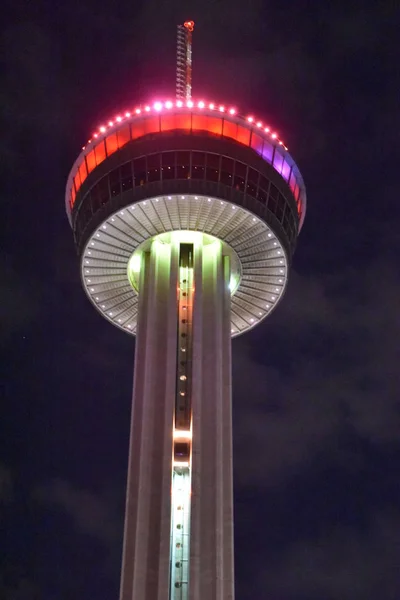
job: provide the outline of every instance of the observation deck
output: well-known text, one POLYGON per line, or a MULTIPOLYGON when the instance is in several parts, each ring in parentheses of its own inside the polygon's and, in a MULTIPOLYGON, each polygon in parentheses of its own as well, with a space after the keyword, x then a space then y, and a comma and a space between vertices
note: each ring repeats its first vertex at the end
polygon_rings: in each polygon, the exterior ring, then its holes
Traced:
POLYGON ((139 107, 117 116, 96 131, 76 160, 68 178, 66 197, 66 208, 81 261, 81 274, 86 293, 99 312, 116 326, 133 335, 136 331, 138 295, 130 277, 131 259, 150 240, 174 231, 203 234, 221 240, 233 257, 235 266, 231 279, 231 333, 234 337, 254 326, 272 311, 284 293, 290 264, 306 209, 306 191, 300 171, 283 142, 272 129, 251 115, 238 115, 234 109, 211 103, 178 100, 139 107))

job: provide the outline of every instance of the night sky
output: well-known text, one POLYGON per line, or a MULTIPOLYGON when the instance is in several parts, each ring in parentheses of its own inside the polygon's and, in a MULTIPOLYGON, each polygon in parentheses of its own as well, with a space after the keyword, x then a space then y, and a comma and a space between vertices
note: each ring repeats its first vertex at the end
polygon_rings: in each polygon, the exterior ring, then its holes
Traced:
POLYGON ((176 23, 194 19, 193 88, 194 98, 229 103, 274 125, 301 169, 308 192, 308 211, 295 255, 288 289, 278 309, 261 325, 233 343, 236 600, 397 600, 400 596, 400 387, 399 164, 400 16, 395 1, 353 2, 202 1, 6 0, 2 12, 0 83, 1 133, 0 137, 1 207, 4 248, 1 260, 2 332, 4 399, 1 404, 0 457, 0 596, 2 600, 113 600, 118 598, 134 348, 134 340, 100 318, 81 290, 78 263, 64 206, 65 179, 82 146, 102 121, 141 102, 174 97, 176 23))

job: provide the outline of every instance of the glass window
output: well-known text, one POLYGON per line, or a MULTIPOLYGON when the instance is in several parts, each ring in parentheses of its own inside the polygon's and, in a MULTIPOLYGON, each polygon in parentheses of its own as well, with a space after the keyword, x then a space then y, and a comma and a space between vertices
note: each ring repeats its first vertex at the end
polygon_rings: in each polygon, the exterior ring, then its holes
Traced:
POLYGON ((162 160, 162 180, 172 179, 176 178, 175 177, 175 152, 165 152, 161 154, 162 160))
MULTIPOLYGON (((259 183, 259 187, 265 191, 267 193, 268 193, 270 185, 270 184, 269 180, 265 177, 261 175, 260 176, 259 183)), ((272 187, 272 184, 271 185, 272 187)))
POLYGON ((190 171, 190 151, 178 151, 176 161, 176 171, 177 175, 176 175, 178 179, 188 179, 190 171))
POLYGON ((250 196, 256 197, 257 190, 259 178, 259 172, 249 167, 248 169, 247 180, 247 188, 246 190, 247 194, 252 195, 250 196))
POLYGON ((221 158, 221 172, 220 181, 225 184, 228 185, 232 185, 233 181, 233 170, 234 172, 233 165, 233 160, 227 157, 223 156, 221 158))
POLYGON ((269 194, 273 199, 277 199, 279 194, 279 192, 275 185, 271 183, 270 187, 269 194))
POLYGON ((106 141, 107 155, 109 156, 116 152, 118 148, 118 144, 117 135, 116 133, 113 133, 108 136, 107 137, 105 141, 106 141))
POLYGON ((83 210, 83 220, 86 225, 90 220, 92 216, 92 211, 90 203, 86 202, 84 205, 80 210, 84 209, 83 210))
POLYGON ((99 189, 98 185, 95 185, 92 189, 90 195, 92 210, 93 214, 95 214, 100 207, 101 205, 99 193, 99 189))
POLYGON ((193 151, 192 154, 192 168, 191 177, 194 179, 204 179, 205 173, 205 153, 193 151))
POLYGON ((106 157, 105 147, 104 140, 101 140, 97 145, 95 148, 96 164, 97 165, 99 165, 106 157))
POLYGON ((148 181, 150 182, 155 181, 159 181, 160 179, 161 166, 160 163, 161 157, 160 159, 160 154, 155 154, 147 156, 147 167, 148 181))
POLYGON ((267 203, 267 192, 260 188, 259 187, 257 194, 257 198, 262 204, 266 205, 267 203))
POLYGON ((257 185, 258 184, 259 176, 259 172, 254 169, 250 168, 248 170, 248 180, 257 185))
POLYGON ((146 158, 144 157, 133 160, 134 178, 135 186, 140 186, 146 184, 146 158))
POLYGON ((277 201, 276 214, 277 217, 279 221, 282 221, 285 207, 286 203, 285 199, 282 194, 279 194, 277 201))
POLYGON ((204 166, 205 164, 205 153, 203 152, 199 152, 193 151, 192 154, 192 165, 200 166, 204 166))
POLYGON ((235 163, 235 169, 234 180, 233 184, 235 189, 242 191, 245 191, 246 166, 245 164, 237 161, 235 163))
POLYGON ((98 183, 98 187, 99 201, 101 205, 103 205, 107 203, 109 199, 110 196, 109 191, 109 184, 108 177, 106 176, 98 183))
POLYGON ((130 162, 121 166, 120 170, 121 174, 121 182, 122 192, 132 189, 133 185, 132 166, 131 162, 130 162))
POLYGON ((206 179, 210 181, 218 182, 219 180, 220 155, 209 153, 206 156, 206 179))
POLYGON ((245 178, 246 176, 246 171, 247 167, 245 164, 238 161, 236 161, 235 164, 235 176, 239 176, 245 178))
POLYGON ((120 148, 130 141, 130 125, 128 124, 118 130, 117 134, 118 140, 118 147, 120 148))
POLYGON ((111 197, 114 197, 120 194, 121 192, 120 177, 119 168, 117 168, 109 173, 110 191, 111 197))
POLYGON ((230 173, 232 176, 234 169, 233 160, 230 158, 223 156, 221 158, 221 170, 230 173))

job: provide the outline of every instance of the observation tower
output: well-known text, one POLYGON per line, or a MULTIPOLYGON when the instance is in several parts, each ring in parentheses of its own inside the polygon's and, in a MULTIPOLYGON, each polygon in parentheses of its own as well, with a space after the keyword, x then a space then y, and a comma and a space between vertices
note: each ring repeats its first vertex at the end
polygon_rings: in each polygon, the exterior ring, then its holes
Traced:
POLYGON ((66 208, 79 258, 83 289, 96 310, 115 327, 136 338, 136 347, 120 600, 234 600, 231 383, 231 339, 256 326, 273 311, 284 294, 297 238, 305 216, 306 194, 301 172, 276 132, 252 114, 241 114, 233 106, 191 96, 191 41, 193 21, 178 27, 176 98, 135 106, 99 126, 74 163, 67 182, 66 208))

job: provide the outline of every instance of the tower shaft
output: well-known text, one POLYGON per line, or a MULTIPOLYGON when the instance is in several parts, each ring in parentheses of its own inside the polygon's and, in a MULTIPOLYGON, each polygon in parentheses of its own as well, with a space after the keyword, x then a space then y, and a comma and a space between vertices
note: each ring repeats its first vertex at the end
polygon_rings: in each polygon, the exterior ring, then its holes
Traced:
POLYGON ((120 600, 234 600, 233 543, 231 377, 230 295, 229 286, 230 272, 229 257, 224 255, 220 241, 205 242, 202 234, 172 233, 167 244, 154 239, 148 251, 143 252, 139 281, 139 305, 124 541, 120 600))

